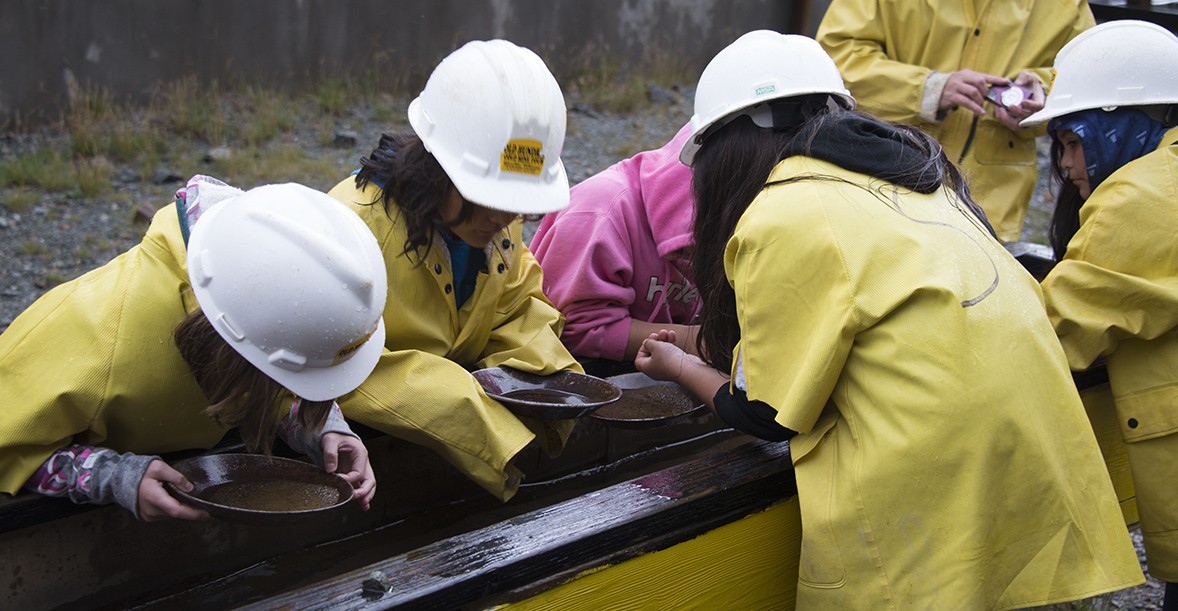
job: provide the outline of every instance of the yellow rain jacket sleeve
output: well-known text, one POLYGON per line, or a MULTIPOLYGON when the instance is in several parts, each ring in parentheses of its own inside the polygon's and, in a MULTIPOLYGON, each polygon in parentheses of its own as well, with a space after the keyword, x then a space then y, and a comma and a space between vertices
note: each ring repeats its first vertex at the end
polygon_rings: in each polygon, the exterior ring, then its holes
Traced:
POLYGON ((460 309, 456 309, 448 250, 438 237, 421 262, 414 253, 403 253, 407 233, 396 206, 391 206, 392 217, 385 213, 380 188, 372 185, 360 192, 351 176, 332 189, 329 194, 350 205, 371 228, 382 249, 388 273, 389 294, 385 311, 386 349, 371 376, 357 390, 339 401, 346 416, 371 427, 436 451, 490 493, 506 501, 516 492, 522 474, 511 460, 538 435, 541 446, 550 456, 561 452, 574 422, 519 419, 500 403, 488 397, 469 371, 502 365, 540 374, 583 370, 559 340, 564 318, 542 293, 541 269, 522 241, 520 222, 513 223, 488 246, 487 271, 479 276, 474 293, 460 309))
POLYGON ((1080 228, 1068 245, 1064 259, 1049 273, 1043 284, 1049 314, 1074 370, 1087 369, 1098 356, 1105 355, 1116 412, 1128 449, 1151 575, 1166 581, 1178 581, 1178 250, 1175 246, 1178 219, 1178 127, 1167 131, 1157 150, 1120 168, 1098 187, 1080 209, 1080 228))
POLYGON ((803 524, 797 603, 798 609, 1015 609, 1074 599, 1142 583, 1143 578, 1100 452, 1033 278, 945 194, 892 193, 877 180, 805 157, 790 157, 775 167, 769 182, 810 175, 826 178, 768 186, 746 210, 726 248, 725 269, 735 293, 742 334, 735 383, 743 377, 748 397, 775 407, 779 423, 801 433, 791 441, 803 524))
MULTIPOLYGON (((955 110, 939 121, 934 107, 921 109, 932 74, 968 69, 1013 79, 1023 70, 1033 70, 1047 87, 1055 54, 1069 40, 1095 23, 1085 0, 948 0, 936 2, 913 2, 905 0, 832 0, 817 32, 817 39, 837 64, 860 110, 889 121, 918 125, 941 142, 949 158, 960 166, 968 178, 974 195, 1003 241, 1018 240, 1037 176, 1035 137, 1044 134, 1043 128, 1012 132, 995 119, 992 105, 986 103, 987 114, 980 118, 966 110, 955 110)), ((937 100, 943 82, 933 79, 937 100)))
POLYGON ((174 344, 172 332, 186 314, 198 308, 188 283, 184 247, 174 205, 159 210, 142 242, 104 266, 49 291, 15 319, 0 337, 0 396, 4 397, 4 408, 0 410, 0 492, 15 493, 53 452, 72 443, 103 446, 121 452, 155 454, 214 446, 227 431, 202 413, 207 404, 174 344))

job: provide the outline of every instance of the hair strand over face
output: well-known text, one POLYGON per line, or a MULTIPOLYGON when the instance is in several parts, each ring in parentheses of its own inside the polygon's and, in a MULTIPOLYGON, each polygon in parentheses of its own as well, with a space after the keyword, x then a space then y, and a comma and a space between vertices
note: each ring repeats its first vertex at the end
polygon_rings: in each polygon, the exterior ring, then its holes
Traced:
MULTIPOLYGON (((288 406, 295 397, 280 384, 252 365, 223 339, 201 311, 197 310, 186 317, 177 327, 174 336, 176 345, 209 403, 205 413, 220 425, 238 428, 242 441, 250 451, 269 453, 283 415, 282 406, 288 406)), ((298 413, 299 424, 305 430, 317 430, 322 427, 334 402, 326 401, 302 401, 298 413)))

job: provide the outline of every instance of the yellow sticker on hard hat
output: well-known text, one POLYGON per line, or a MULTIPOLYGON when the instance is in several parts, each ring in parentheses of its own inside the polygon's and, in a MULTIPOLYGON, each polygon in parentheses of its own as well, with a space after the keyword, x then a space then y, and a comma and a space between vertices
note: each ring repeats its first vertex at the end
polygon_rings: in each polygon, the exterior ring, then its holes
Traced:
POLYGON ((333 365, 337 365, 351 358, 368 340, 376 330, 375 326, 373 331, 364 336, 358 340, 338 350, 333 361, 333 365))
POLYGON ((1053 67, 1051 70, 1051 78, 1050 82, 1048 86, 1047 93, 1049 94, 1053 88, 1057 75, 1057 70, 1053 67))
POLYGON ((513 139, 508 142, 501 153, 500 164, 501 171, 518 173, 536 176, 541 174, 544 162, 541 142, 530 139, 513 139))

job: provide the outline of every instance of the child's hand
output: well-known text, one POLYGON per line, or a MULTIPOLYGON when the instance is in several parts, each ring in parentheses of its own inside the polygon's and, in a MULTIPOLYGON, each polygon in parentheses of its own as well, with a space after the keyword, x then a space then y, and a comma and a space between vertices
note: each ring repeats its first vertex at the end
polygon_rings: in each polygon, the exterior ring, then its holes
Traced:
POLYGON ((641 346, 635 360, 635 367, 641 372, 657 380, 679 381, 684 362, 688 355, 681 349, 675 345, 676 335, 674 331, 662 330, 648 336, 641 346))
POLYGON ((350 483, 354 489, 353 498, 357 499, 363 510, 367 511, 374 496, 376 481, 368 456, 368 452, 362 441, 355 437, 338 433, 326 433, 322 439, 323 460, 325 471, 337 473, 350 483))
POLYGON ((190 492, 194 487, 180 472, 160 460, 154 460, 149 465, 138 487, 138 508, 141 519, 148 522, 158 521, 170 518, 192 520, 209 520, 208 512, 185 505, 170 495, 164 488, 163 484, 167 482, 186 492, 190 492))

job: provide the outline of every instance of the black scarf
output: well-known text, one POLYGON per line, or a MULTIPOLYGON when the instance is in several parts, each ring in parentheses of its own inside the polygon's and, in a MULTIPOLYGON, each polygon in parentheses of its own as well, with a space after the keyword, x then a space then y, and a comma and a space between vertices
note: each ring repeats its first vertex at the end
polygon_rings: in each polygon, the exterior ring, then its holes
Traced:
POLYGON ((848 170, 868 175, 926 195, 935 191, 942 185, 942 176, 939 164, 929 162, 933 151, 924 150, 905 132, 887 123, 853 112, 839 112, 827 116, 817 130, 804 130, 786 146, 782 158, 801 155, 832 163, 848 170))

